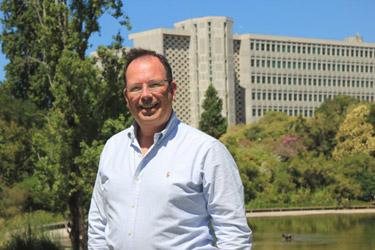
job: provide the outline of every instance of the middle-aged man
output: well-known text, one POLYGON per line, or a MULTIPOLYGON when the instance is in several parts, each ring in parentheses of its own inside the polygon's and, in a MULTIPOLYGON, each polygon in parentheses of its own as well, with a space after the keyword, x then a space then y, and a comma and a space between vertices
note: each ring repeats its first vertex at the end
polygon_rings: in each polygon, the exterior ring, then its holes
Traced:
POLYGON ((135 120, 134 125, 115 135, 108 140, 101 155, 97 177, 93 193, 89 215, 89 249, 111 249, 152 250, 160 249, 173 250, 245 249, 251 249, 251 232, 246 221, 243 198, 243 188, 235 162, 225 147, 217 140, 181 122, 173 111, 172 104, 176 91, 176 84, 172 79, 172 70, 165 57, 152 51, 140 49, 131 49, 126 56, 127 62, 124 69, 125 79, 124 98, 131 113, 135 120))

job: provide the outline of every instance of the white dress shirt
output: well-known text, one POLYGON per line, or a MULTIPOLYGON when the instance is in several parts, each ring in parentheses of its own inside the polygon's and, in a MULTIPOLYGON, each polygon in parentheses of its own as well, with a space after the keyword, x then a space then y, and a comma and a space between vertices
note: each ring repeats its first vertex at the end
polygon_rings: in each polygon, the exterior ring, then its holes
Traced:
POLYGON ((153 250, 160 249, 171 250, 236 249, 251 249, 251 232, 246 221, 243 197, 243 188, 235 162, 223 144, 202 132, 179 121, 173 113, 167 126, 162 132, 154 134, 154 143, 146 155, 142 155, 136 136, 136 126, 132 126, 109 139, 106 144, 101 155, 98 173, 92 197, 89 215, 88 245, 90 249, 100 250, 105 249, 128 250, 153 250))

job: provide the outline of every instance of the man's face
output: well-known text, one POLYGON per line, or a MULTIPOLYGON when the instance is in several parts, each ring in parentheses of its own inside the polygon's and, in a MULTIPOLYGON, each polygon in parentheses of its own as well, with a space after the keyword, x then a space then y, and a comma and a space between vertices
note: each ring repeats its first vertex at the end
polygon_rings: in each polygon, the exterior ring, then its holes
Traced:
POLYGON ((147 126, 158 130, 162 129, 167 122, 172 111, 172 104, 176 89, 176 85, 174 82, 170 83, 172 87, 168 87, 168 83, 166 80, 166 72, 163 65, 158 58, 151 56, 143 56, 132 61, 129 65, 125 74, 127 81, 127 85, 123 93, 126 100, 127 106, 140 127, 147 126))

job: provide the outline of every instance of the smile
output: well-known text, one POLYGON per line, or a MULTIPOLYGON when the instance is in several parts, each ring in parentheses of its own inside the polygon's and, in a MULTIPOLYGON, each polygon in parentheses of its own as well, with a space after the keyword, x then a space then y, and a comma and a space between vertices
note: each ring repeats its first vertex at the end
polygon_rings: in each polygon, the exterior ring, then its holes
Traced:
POLYGON ((158 102, 153 102, 155 103, 144 103, 139 105, 140 108, 145 109, 150 109, 156 107, 158 104, 158 102))

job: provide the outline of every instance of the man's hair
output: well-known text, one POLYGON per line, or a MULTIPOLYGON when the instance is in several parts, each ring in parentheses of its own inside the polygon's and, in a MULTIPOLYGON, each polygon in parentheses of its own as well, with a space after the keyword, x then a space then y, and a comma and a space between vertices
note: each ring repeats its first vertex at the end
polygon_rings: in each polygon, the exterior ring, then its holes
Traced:
POLYGON ((161 63, 164 67, 166 74, 166 79, 168 82, 169 86, 171 86, 171 83, 173 79, 172 74, 172 70, 170 65, 168 61, 163 55, 159 54, 154 51, 140 48, 132 48, 128 53, 127 51, 125 58, 126 62, 124 68, 124 88, 125 88, 127 84, 126 73, 127 69, 132 61, 133 61, 138 58, 146 56, 150 56, 158 58, 161 63))

